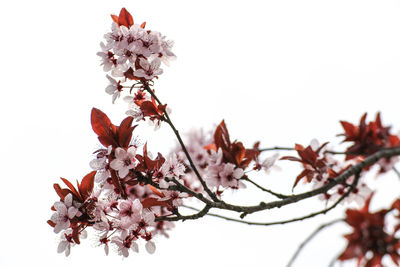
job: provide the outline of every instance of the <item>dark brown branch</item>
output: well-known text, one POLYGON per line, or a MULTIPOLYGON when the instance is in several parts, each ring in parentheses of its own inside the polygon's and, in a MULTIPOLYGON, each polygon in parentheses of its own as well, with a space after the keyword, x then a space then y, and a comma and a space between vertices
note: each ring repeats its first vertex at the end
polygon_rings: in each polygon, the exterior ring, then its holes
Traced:
POLYGON ((310 242, 318 233, 327 227, 328 227, 339 222, 341 222, 345 220, 343 219, 337 219, 332 221, 321 225, 315 230, 300 244, 298 248, 289 261, 287 265, 287 267, 293 266, 292 265, 293 263, 299 254, 306 244, 310 242))
POLYGON ((319 188, 303 193, 296 195, 294 195, 289 198, 284 199, 267 203, 262 202, 258 205, 254 206, 241 206, 233 205, 223 202, 216 203, 212 203, 212 207, 215 208, 230 210, 240 212, 242 218, 248 214, 259 211, 269 209, 275 208, 279 208, 286 205, 292 204, 297 202, 326 192, 333 187, 338 184, 344 183, 351 176, 361 172, 363 168, 370 166, 375 163, 380 159, 400 155, 400 147, 396 147, 394 148, 384 149, 375 153, 364 160, 350 167, 350 168, 327 184, 319 188))
POLYGON ((246 176, 245 176, 240 179, 246 181, 247 181, 251 183, 261 190, 266 192, 272 195, 273 195, 278 198, 283 199, 291 197, 289 195, 285 195, 278 193, 274 192, 271 190, 265 188, 259 185, 250 179, 246 176))
MULTIPOLYGON (((272 147, 259 149, 260 152, 272 151, 279 150, 293 151, 296 149, 293 147, 284 147, 274 146, 276 147, 272 147)), ((345 152, 335 151, 327 150, 323 152, 325 153, 334 154, 344 155, 347 153, 345 152)))
POLYGON ((179 221, 192 220, 200 218, 206 215, 210 209, 211 207, 208 205, 207 205, 201 210, 197 210, 198 212, 194 214, 190 215, 183 215, 177 214, 177 215, 173 217, 165 216, 159 217, 154 220, 159 221, 179 221))
MULTIPOLYGON (((251 225, 265 226, 278 225, 286 224, 311 218, 316 216, 319 215, 328 213, 329 211, 333 209, 351 193, 355 188, 358 182, 360 175, 356 173, 356 177, 353 182, 349 187, 350 187, 336 202, 329 207, 320 211, 309 214, 305 216, 294 218, 292 219, 279 221, 262 223, 263 222, 253 222, 236 219, 216 214, 205 214, 207 215, 227 220, 246 224, 251 225)), ((183 206, 190 209, 200 211, 196 209, 188 206, 183 206)))
MULTIPOLYGON (((164 114, 166 121, 170 126, 178 140, 184 153, 186 156, 192 169, 196 175, 202 186, 207 193, 211 198, 212 200, 216 202, 220 202, 220 201, 216 196, 208 187, 206 183, 202 177, 201 176, 192 160, 191 156, 190 156, 178 131, 175 127, 170 118, 167 112, 164 112, 164 114)), ((162 105, 161 101, 159 100, 147 83, 144 82, 143 84, 146 91, 149 92, 152 97, 156 100, 159 105, 162 105)))

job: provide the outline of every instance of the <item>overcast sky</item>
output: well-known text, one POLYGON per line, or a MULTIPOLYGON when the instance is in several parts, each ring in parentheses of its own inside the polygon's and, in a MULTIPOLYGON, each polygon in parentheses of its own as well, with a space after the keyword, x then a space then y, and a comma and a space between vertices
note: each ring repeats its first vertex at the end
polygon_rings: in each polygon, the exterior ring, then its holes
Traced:
MULTIPOLYGON (((41 265, 50 266, 137 266, 147 264, 151 266, 284 266, 302 240, 321 223, 343 216, 343 207, 326 216, 285 226, 255 227, 209 218, 177 224, 169 239, 157 238, 157 252, 149 256, 142 245, 142 251, 123 260, 113 252, 107 258, 101 248, 95 248, 90 237, 81 246, 73 247, 70 258, 56 253, 58 239, 46 222, 52 214, 50 207, 58 199, 52 186, 61 176, 73 180, 82 178, 90 169, 91 153, 99 146, 89 120, 91 107, 97 107, 107 113, 113 121, 120 122, 127 105, 121 101, 111 104, 111 97, 103 91, 108 83, 96 54, 100 49, 99 44, 111 24, 110 14, 118 14, 121 7, 127 7, 138 24, 146 20, 148 29, 159 31, 175 41, 174 53, 178 56, 154 84, 159 97, 172 108, 172 119, 181 132, 200 127, 208 129, 225 118, 232 137, 250 145, 259 139, 263 147, 276 145, 291 146, 295 143, 308 144, 312 138, 337 144, 341 139, 334 136, 341 132, 339 120, 357 122, 365 111, 372 119, 381 110, 384 123, 392 125, 396 133, 400 130, 399 104, 400 72, 400 1, 310 0, 278 1, 152 1, 16 1, 0 2, 1 42, 1 93, 0 104, 2 152, 0 243, 0 267, 41 265)), ((331 259, 343 250, 345 243, 341 236, 350 229, 339 225, 328 229, 307 246, 294 266, 326 266, 331 259)), ((287 194, 300 168, 295 164, 279 163, 283 171, 255 177, 258 182, 287 194)), ((166 153, 176 144, 172 131, 165 126, 156 133, 144 124, 136 129, 153 152, 166 153)), ((323 208, 324 204, 315 199, 275 211, 266 211, 248 218, 265 222, 292 217, 323 208)), ((380 187, 376 207, 388 205, 396 194, 391 188, 400 188, 396 175, 387 175, 371 182, 380 187)), ((228 200, 235 203, 252 204, 272 199, 250 187, 243 193, 226 194, 228 200)), ((299 185, 296 192, 308 189, 299 185)))

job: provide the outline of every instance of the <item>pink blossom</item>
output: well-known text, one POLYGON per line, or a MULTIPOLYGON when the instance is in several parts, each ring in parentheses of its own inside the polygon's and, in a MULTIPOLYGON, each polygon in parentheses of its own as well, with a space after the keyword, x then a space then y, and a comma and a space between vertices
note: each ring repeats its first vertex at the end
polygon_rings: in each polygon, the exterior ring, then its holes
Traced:
POLYGON ((130 199, 126 200, 124 200, 119 203, 119 215, 121 219, 121 227, 124 229, 128 229, 133 225, 139 223, 139 222, 142 218, 141 219, 142 211, 142 205, 139 200, 140 199, 136 199, 133 201, 130 199))
POLYGON ((137 244, 129 234, 128 236, 128 231, 122 231, 120 236, 116 236, 111 239, 112 244, 113 243, 117 246, 118 252, 119 255, 123 255, 124 257, 128 257, 129 255, 129 249, 130 249, 135 252, 138 252, 138 246, 137 244))
POLYGON ((68 194, 64 199, 64 201, 56 202, 54 203, 54 207, 57 211, 52 215, 51 220, 52 221, 56 224, 54 228, 54 233, 59 233, 61 230, 66 229, 70 226, 70 219, 72 219, 78 214, 79 210, 75 207, 72 204, 72 194, 68 194))
POLYGON ((161 63, 160 59, 158 58, 153 59, 150 63, 145 59, 144 58, 140 58, 139 64, 142 68, 137 70, 133 74, 137 77, 142 77, 146 79, 146 80, 150 80, 159 75, 163 73, 163 71, 160 67, 161 63))
POLYGON ((120 94, 122 91, 123 86, 119 83, 121 83, 121 81, 117 81, 108 75, 106 75, 106 76, 110 83, 106 88, 105 90, 108 94, 112 95, 112 102, 114 105, 115 100, 120 97, 120 94))
POLYGON ((110 162, 110 167, 113 169, 118 171, 118 174, 120 178, 125 178, 128 174, 130 169, 134 168, 135 156, 136 148, 134 147, 129 147, 127 151, 124 149, 119 147, 115 149, 115 157, 117 158, 110 162))

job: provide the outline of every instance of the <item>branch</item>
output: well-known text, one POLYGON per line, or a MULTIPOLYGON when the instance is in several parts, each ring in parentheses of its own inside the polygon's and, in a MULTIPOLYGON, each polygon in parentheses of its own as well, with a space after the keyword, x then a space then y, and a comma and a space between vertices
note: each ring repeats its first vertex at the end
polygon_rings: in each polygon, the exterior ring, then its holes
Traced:
POLYGON ((239 206, 226 203, 222 202, 216 203, 212 203, 212 207, 215 208, 230 210, 243 213, 241 215, 242 218, 248 214, 259 211, 268 209, 277 208, 303 200, 326 192, 333 187, 338 184, 344 183, 351 176, 361 172, 363 168, 370 166, 378 161, 379 159, 384 158, 391 157, 396 155, 400 155, 400 147, 396 147, 394 148, 384 149, 379 151, 368 157, 364 160, 352 166, 340 175, 327 184, 319 188, 303 193, 296 195, 294 195, 289 198, 283 199, 279 201, 275 201, 267 203, 262 202, 258 205, 254 206, 239 206))
MULTIPOLYGON (((286 147, 274 146, 276 147, 271 147, 267 148, 259 149, 259 152, 273 151, 278 150, 294 151, 296 149, 293 147, 286 147)), ((325 153, 334 154, 345 155, 349 153, 336 151, 327 150, 323 152, 325 153)))
MULTIPOLYGON (((213 192, 209 189, 204 180, 201 176, 193 162, 184 144, 178 131, 175 127, 170 118, 167 112, 164 112, 164 114, 166 121, 170 126, 175 134, 180 144, 182 149, 188 160, 192 169, 196 175, 202 185, 204 189, 211 198, 212 200, 216 202, 220 202, 220 201, 213 192)), ((160 101, 146 82, 143 82, 144 87, 147 92, 149 92, 152 97, 156 100, 159 105, 162 105, 161 101, 160 101)))
POLYGON ((315 230, 301 243, 296 251, 289 261, 287 265, 287 267, 293 266, 292 265, 293 263, 299 254, 306 244, 310 242, 318 233, 327 227, 332 225, 336 223, 344 221, 344 219, 337 219, 332 221, 321 225, 315 230))
MULTIPOLYGON (((320 211, 312 213, 308 215, 291 219, 279 221, 262 223, 263 222, 253 222, 236 219, 216 214, 205 214, 207 215, 227 220, 246 224, 251 225, 265 226, 278 225, 286 224, 311 218, 321 214, 325 214, 336 207, 339 203, 349 195, 355 188, 358 182, 360 175, 361 174, 356 174, 356 177, 353 182, 350 186, 349 190, 344 194, 333 204, 329 207, 320 211)), ((200 210, 187 206, 183 206, 185 207, 194 210, 198 211, 200 210)))
POLYGON ((251 180, 246 176, 244 176, 244 177, 240 179, 243 180, 247 181, 251 183, 261 190, 269 193, 270 194, 271 194, 278 198, 283 199, 288 198, 291 196, 281 194, 279 193, 274 192, 271 190, 265 188, 259 185, 258 184, 251 180))
POLYGON ((186 220, 192 220, 200 218, 206 215, 210 209, 211 207, 208 205, 207 205, 201 210, 193 209, 199 212, 191 215, 184 216, 184 215, 177 214, 177 215, 173 217, 163 216, 156 218, 155 221, 179 221, 181 220, 182 222, 186 220))

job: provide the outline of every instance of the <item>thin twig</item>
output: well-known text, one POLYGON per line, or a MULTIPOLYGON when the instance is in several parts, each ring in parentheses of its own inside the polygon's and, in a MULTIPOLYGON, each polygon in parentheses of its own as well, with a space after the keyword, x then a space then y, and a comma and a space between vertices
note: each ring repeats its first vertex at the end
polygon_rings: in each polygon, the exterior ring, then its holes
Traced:
POLYGON ((339 222, 341 222, 345 220, 343 219, 337 219, 332 221, 321 225, 310 234, 299 246, 296 251, 291 258, 288 263, 287 266, 288 267, 292 266, 293 263, 301 251, 304 247, 306 245, 321 231, 327 227, 328 227, 339 222))
MULTIPOLYGON (((212 200, 216 202, 220 202, 222 200, 219 200, 216 196, 208 187, 206 183, 198 171, 191 157, 188 152, 184 143, 178 131, 175 127, 167 112, 164 112, 164 114, 166 121, 170 126, 178 140, 184 153, 186 156, 192 169, 196 175, 198 179, 202 185, 204 189, 211 198, 212 200)), ((144 82, 143 84, 146 91, 149 92, 152 97, 157 101, 159 105, 162 105, 162 103, 157 97, 147 83, 144 82)))
POLYGON ((288 198, 291 196, 274 192, 271 190, 265 188, 259 185, 250 179, 246 176, 242 177, 241 180, 243 180, 247 181, 251 183, 261 190, 273 195, 278 198, 283 199, 288 198))
POLYGON ((217 203, 213 203, 212 206, 214 208, 236 211, 242 213, 241 218, 248 214, 263 210, 282 207, 286 205, 295 203, 300 201, 326 192, 338 184, 344 183, 351 176, 361 172, 364 168, 370 166, 378 161, 379 159, 391 157, 396 155, 400 155, 400 147, 394 147, 396 148, 384 149, 379 151, 368 157, 364 160, 354 165, 349 168, 344 172, 333 179, 327 184, 319 188, 284 199, 267 203, 263 202, 257 205, 253 206, 239 206, 230 204, 223 202, 217 203))
MULTIPOLYGON (((278 150, 294 151, 296 149, 293 147, 286 147, 274 146, 276 147, 271 147, 259 149, 259 152, 273 151, 278 150)), ((335 151, 327 150, 323 152, 325 153, 334 154, 343 155, 348 154, 345 152, 335 151)))
MULTIPOLYGON (((349 187, 350 187, 336 202, 329 207, 319 211, 304 216, 291 219, 264 223, 262 222, 254 222, 242 220, 237 219, 223 216, 222 215, 209 213, 203 215, 207 215, 227 220, 241 223, 251 225, 265 226, 278 225, 286 224, 311 218, 316 216, 319 215, 328 213, 329 211, 333 209, 351 193, 355 188, 358 182, 359 178, 359 174, 356 174, 356 177, 353 182, 349 187)), ((193 210, 200 211, 197 209, 192 207, 186 206, 183 207, 188 208, 193 210)))
POLYGON ((198 210, 196 209, 198 212, 194 214, 190 215, 183 215, 177 214, 176 216, 172 217, 166 216, 162 216, 155 219, 157 221, 179 221, 192 220, 200 218, 206 215, 210 209, 211 207, 208 205, 206 205, 202 210, 198 210))

